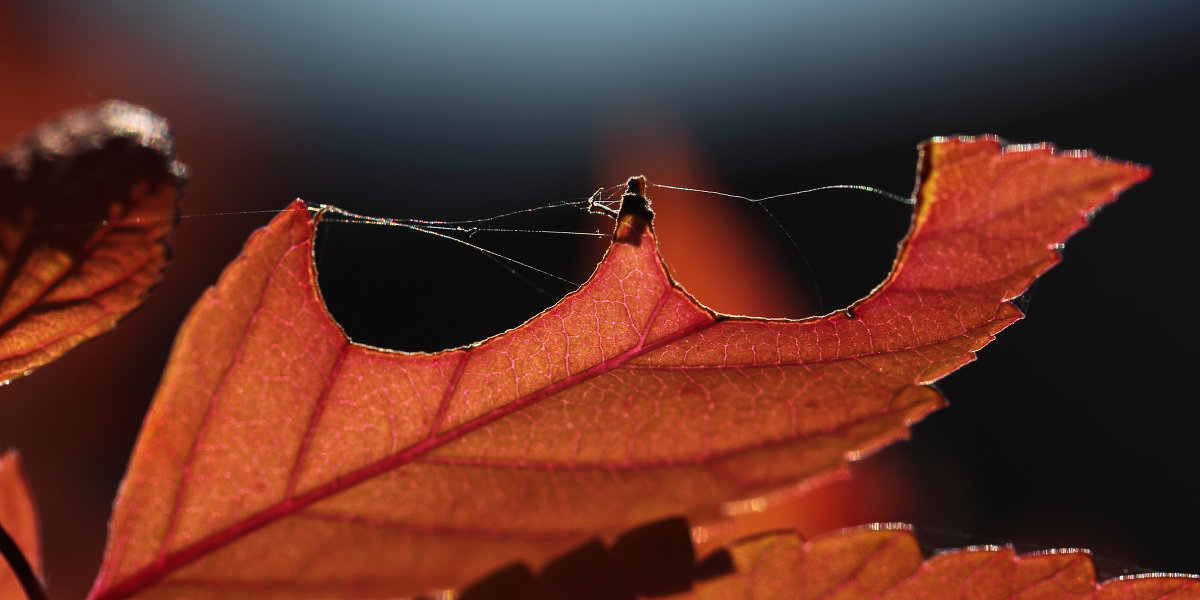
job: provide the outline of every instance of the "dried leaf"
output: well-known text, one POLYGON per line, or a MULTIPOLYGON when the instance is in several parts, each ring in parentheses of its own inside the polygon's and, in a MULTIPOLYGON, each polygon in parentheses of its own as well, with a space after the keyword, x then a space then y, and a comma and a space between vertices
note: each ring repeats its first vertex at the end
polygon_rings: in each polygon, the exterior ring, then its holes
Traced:
POLYGON ((31 135, 0 154, 0 383, 16 378, 56 358, 83 341, 112 329, 118 320, 140 305, 168 262, 168 251, 164 239, 174 225, 183 182, 183 166, 173 160, 173 144, 165 121, 145 109, 120 102, 112 101, 89 109, 78 110, 43 125, 31 135))
POLYGON ((303 203, 295 203, 249 240, 243 253, 199 301, 182 328, 118 497, 106 555, 91 597, 189 597, 219 592, 226 597, 367 597, 458 586, 498 565, 521 559, 535 564, 591 535, 608 535, 665 514, 711 517, 724 501, 728 512, 758 509, 778 494, 794 494, 805 481, 907 434, 907 426, 944 403, 929 384, 962 365, 1021 313, 1007 301, 1058 260, 1054 247, 1087 222, 1085 216, 1149 174, 1144 168, 1039 146, 1006 147, 993 139, 948 139, 924 146, 914 224, 890 276, 878 289, 846 311, 800 321, 723 316, 707 311, 671 281, 659 258, 644 198, 627 194, 612 246, 588 284, 525 325, 467 348, 429 354, 394 352, 352 344, 325 310, 318 292, 311 253, 314 226, 303 203))

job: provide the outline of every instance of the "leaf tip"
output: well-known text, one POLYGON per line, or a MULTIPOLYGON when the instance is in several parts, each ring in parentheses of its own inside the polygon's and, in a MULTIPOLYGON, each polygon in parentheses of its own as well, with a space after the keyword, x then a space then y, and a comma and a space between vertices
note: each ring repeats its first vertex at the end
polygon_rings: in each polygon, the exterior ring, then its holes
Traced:
POLYGON ((650 206, 650 201, 644 194, 646 180, 644 176, 634 176, 628 180, 618 216, 618 223, 615 235, 615 241, 639 245, 643 234, 651 225, 654 213, 650 206))
POLYGON ((302 211, 308 213, 320 211, 326 207, 324 205, 310 206, 301 198, 295 198, 285 209, 285 211, 302 211))

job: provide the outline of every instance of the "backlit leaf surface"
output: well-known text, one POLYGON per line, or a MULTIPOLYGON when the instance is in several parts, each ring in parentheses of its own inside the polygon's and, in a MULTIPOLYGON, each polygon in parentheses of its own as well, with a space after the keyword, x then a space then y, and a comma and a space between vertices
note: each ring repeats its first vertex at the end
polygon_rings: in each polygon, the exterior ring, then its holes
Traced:
POLYGON ((1008 301, 1059 259, 1053 248, 1121 190, 1147 176, 1145 169, 1080 153, 1057 154, 1045 146, 1003 148, 995 139, 949 139, 924 145, 914 224, 888 280, 849 310, 800 321, 723 316, 701 307, 671 281, 658 256, 652 227, 636 196, 627 198, 608 254, 585 286, 521 327, 468 347, 432 354, 390 352, 351 343, 325 310, 317 288, 312 258, 313 220, 299 201, 250 238, 242 254, 199 301, 182 327, 117 501, 105 558, 92 597, 331 597, 394 596, 463 584, 500 564, 522 559, 534 564, 583 539, 672 513, 711 518, 725 501, 726 511, 753 510, 804 481, 907 434, 907 426, 944 402, 927 384, 956 369, 1020 314, 1008 301))
POLYGON ((734 544, 728 548, 736 573, 695 584, 692 592, 671 596, 672 600, 784 600, 872 598, 882 600, 957 600, 976 599, 1011 600, 1136 600, 1180 600, 1200 598, 1200 579, 1193 576, 1171 575, 1152 575, 1118 578, 1098 585, 1089 552, 1078 550, 1059 550, 1018 556, 1011 547, 979 547, 939 553, 926 561, 912 532, 902 527, 876 526, 826 535, 807 542, 794 534, 771 534, 734 544))
MULTIPOLYGON (((21 550, 30 566, 38 576, 42 576, 41 542, 37 512, 30 489, 22 471, 20 457, 16 451, 10 450, 0 455, 0 523, 21 550)), ((0 564, 0 600, 26 600, 26 595, 19 581, 7 564, 0 564)))
POLYGON ((168 262, 168 250, 163 239, 175 224, 184 168, 173 160, 173 144, 165 121, 145 109, 113 100, 93 108, 78 110, 44 126, 0 154, 0 382, 11 380, 51 361, 85 340, 107 331, 142 302, 168 262))

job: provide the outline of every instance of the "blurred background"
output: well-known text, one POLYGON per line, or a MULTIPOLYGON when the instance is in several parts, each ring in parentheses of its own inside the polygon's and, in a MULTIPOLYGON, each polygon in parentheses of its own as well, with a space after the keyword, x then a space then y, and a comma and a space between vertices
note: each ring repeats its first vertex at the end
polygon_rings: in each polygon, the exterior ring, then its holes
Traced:
MULTIPOLYGON (((146 304, 119 328, 0 390, 0 448, 19 447, 41 509, 50 591, 55 597, 82 597, 99 565, 111 502, 179 323, 190 306, 270 214, 203 215, 281 209, 295 197, 377 216, 467 220, 581 198, 643 172, 654 182, 759 197, 829 184, 861 184, 908 196, 913 186, 917 143, 935 135, 994 133, 1012 142, 1047 141, 1153 166, 1154 176, 1105 210, 1065 249, 1065 260, 1020 301, 1029 314, 980 353, 980 360, 939 383, 952 405, 915 426, 912 438, 852 466, 853 481, 834 484, 743 527, 795 525, 807 534, 863 522, 906 521, 937 537, 930 547, 1013 542, 1021 551, 1080 546, 1093 549, 1104 577, 1133 568, 1200 573, 1200 491, 1194 461, 1200 454, 1194 310, 1197 113, 1191 89, 1200 69, 1200 5, 1186 2, 859 2, 602 4, 209 2, 0 2, 0 145, 68 108, 116 97, 146 106, 170 119, 190 177, 170 270, 146 304)), ((668 261, 682 285, 718 311, 802 317, 843 307, 882 281, 909 220, 910 207, 867 192, 829 190, 772 202, 779 227, 757 206, 704 194, 651 192, 668 261)), ((570 284, 526 269, 505 267, 476 250, 399 228, 328 224, 319 231, 317 264, 330 311, 356 341, 405 350, 434 350, 464 344, 514 327, 573 289, 570 284)), ((537 234, 528 229, 609 233, 612 221, 569 207, 524 213, 487 224, 520 232, 477 232, 469 240, 577 283, 585 280, 606 247, 607 237, 537 234)))

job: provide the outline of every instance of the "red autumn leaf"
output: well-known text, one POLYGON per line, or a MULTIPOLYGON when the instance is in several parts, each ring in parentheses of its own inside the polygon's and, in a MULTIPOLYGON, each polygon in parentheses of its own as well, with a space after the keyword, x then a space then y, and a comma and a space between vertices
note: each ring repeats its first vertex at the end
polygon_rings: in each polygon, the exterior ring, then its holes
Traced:
MULTIPOLYGON (((37 513, 33 498, 23 473, 19 456, 16 451, 10 450, 0 455, 0 523, 24 555, 34 573, 40 577, 42 573, 41 546, 37 513)), ((26 600, 26 594, 16 575, 7 564, 1 564, 0 569, 0 600, 26 600)))
POLYGON ((118 320, 140 305, 168 262, 168 250, 164 241, 177 215, 177 203, 181 193, 183 166, 173 160, 173 144, 165 121, 145 109, 112 100, 93 108, 78 110, 46 124, 0 155, 0 382, 11 380, 55 359, 78 344, 114 328, 118 320))
MULTIPOLYGON (((261 230, 192 311, 181 330, 117 500, 105 557, 91 597, 181 597, 209 593, 256 598, 401 595, 462 584, 500 564, 520 559, 534 564, 588 536, 609 534, 665 514, 712 517, 721 503, 785 489, 907 434, 907 426, 944 402, 927 384, 959 367, 1021 313, 1007 302, 1059 259, 1053 247, 1087 222, 1084 217, 1148 174, 1144 168, 1039 146, 1003 147, 994 139, 949 139, 924 146, 914 224, 888 280, 849 310, 800 321, 723 316, 705 310, 670 280, 659 258, 643 199, 627 195, 609 252, 584 287, 522 326, 472 346, 433 354, 392 352, 351 343, 326 311, 319 296, 311 253, 314 226, 303 204, 297 202, 261 230)), ((769 497, 726 507, 760 507, 769 497)))
POLYGON ((954 600, 972 598, 1003 600, 1060 600, 1075 599, 1118 600, 1200 599, 1200 579, 1191 576, 1173 575, 1148 575, 1114 579, 1098 585, 1089 553, 1079 550, 1058 550, 1017 556, 1011 547, 985 546, 945 552, 924 560, 915 536, 904 526, 872 526, 825 535, 808 542, 791 533, 770 534, 733 544, 728 549, 736 573, 696 583, 692 591, 670 597, 675 600, 773 600, 876 598, 880 600, 954 600))

